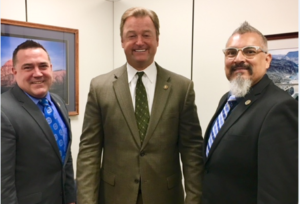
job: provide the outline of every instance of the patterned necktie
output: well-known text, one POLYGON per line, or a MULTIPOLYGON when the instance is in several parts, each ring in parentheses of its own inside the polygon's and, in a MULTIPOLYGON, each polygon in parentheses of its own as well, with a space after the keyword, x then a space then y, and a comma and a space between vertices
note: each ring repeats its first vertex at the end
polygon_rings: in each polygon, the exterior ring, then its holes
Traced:
POLYGON ((142 81, 142 77, 144 73, 145 72, 137 72, 138 78, 136 86, 135 108, 135 114, 139 131, 140 135, 141 143, 143 143, 147 130, 150 117, 149 112, 147 97, 147 94, 144 86, 142 81))
POLYGON ((206 151, 206 156, 208 156, 209 152, 216 137, 219 131, 223 125, 228 114, 232 108, 234 104, 235 100, 236 102, 236 97, 232 95, 231 95, 228 100, 221 112, 217 118, 213 126, 209 137, 207 146, 206 151))
POLYGON ((58 120, 58 117, 54 112, 50 105, 48 100, 45 97, 38 102, 43 106, 44 115, 46 119, 47 122, 52 130, 53 133, 58 146, 59 150, 62 160, 63 164, 66 155, 65 148, 65 144, 63 138, 63 126, 62 128, 58 120))

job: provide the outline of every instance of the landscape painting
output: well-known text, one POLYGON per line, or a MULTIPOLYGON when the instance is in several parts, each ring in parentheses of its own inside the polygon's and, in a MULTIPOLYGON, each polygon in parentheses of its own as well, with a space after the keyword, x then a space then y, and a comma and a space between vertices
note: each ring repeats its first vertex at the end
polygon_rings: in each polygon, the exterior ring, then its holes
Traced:
POLYGON ((13 52, 16 47, 27 40, 33 40, 39 43, 47 50, 52 64, 53 76, 53 84, 50 89, 50 91, 59 95, 65 102, 65 104, 69 112, 69 116, 74 116, 79 114, 79 74, 78 69, 79 61, 78 63, 79 55, 79 30, 77 29, 68 28, 42 24, 32 23, 1 18, 1 93, 5 92, 16 84, 12 71, 13 64, 12 57, 13 52))
MULTIPOLYGON (((36 39, 30 38, 39 43, 48 51, 52 65, 53 73, 53 84, 51 87, 50 91, 55 93, 62 97, 68 105, 68 78, 66 74, 68 70, 67 69, 67 56, 66 43, 62 41, 52 41, 48 40, 36 39)), ((7 90, 12 87, 16 83, 12 72, 13 63, 12 62, 12 54, 15 48, 20 44, 29 39, 21 37, 13 36, 8 36, 2 35, 1 38, 1 94, 7 90)))
POLYGON ((287 92, 294 98, 298 100, 298 71, 299 67, 298 54, 298 33, 293 33, 293 35, 289 34, 282 34, 271 36, 277 38, 271 39, 267 37, 269 45, 268 53, 272 54, 272 61, 270 67, 267 72, 267 74, 272 81, 279 87, 287 92))

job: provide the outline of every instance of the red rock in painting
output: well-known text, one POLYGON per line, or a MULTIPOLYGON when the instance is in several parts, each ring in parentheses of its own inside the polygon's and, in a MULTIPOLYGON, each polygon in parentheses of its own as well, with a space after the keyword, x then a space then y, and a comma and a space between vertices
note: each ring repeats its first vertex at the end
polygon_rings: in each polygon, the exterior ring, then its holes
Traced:
POLYGON ((53 83, 63 83, 65 79, 66 71, 64 70, 56 70, 58 71, 53 71, 53 83))
POLYGON ((7 61, 1 68, 1 86, 12 86, 15 82, 14 76, 12 72, 12 70, 13 64, 11 59, 7 61))

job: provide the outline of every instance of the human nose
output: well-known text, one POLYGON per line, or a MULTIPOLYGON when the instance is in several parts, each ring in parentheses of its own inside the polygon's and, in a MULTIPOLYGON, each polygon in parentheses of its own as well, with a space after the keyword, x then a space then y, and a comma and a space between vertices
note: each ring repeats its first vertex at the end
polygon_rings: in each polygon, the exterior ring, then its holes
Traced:
POLYGON ((242 50, 240 49, 239 49, 235 58, 234 57, 234 62, 241 62, 245 61, 246 58, 245 57, 242 50))
POLYGON ((43 75, 41 71, 37 65, 33 70, 33 76, 35 77, 39 77, 43 75))
POLYGON ((143 40, 142 36, 138 36, 137 39, 136 44, 138 45, 142 45, 143 44, 143 40))

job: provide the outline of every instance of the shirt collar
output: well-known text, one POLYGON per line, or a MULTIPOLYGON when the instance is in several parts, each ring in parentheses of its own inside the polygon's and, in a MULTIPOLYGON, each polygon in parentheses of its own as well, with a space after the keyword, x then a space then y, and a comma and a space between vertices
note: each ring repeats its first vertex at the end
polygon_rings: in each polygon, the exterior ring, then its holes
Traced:
MULTIPOLYGON (((24 92, 35 104, 39 104, 37 103, 41 100, 38 98, 36 98, 30 95, 26 92, 24 90, 24 92)), ((47 94, 45 98, 50 102, 51 105, 52 103, 51 97, 49 92, 47 92, 47 94)))
MULTIPOLYGON (((157 72, 156 65, 155 67, 155 63, 153 60, 153 63, 149 65, 146 69, 142 70, 145 74, 151 83, 153 83, 155 80, 157 72)), ((127 63, 128 80, 128 83, 130 83, 133 79, 138 71, 129 64, 127 63)))

